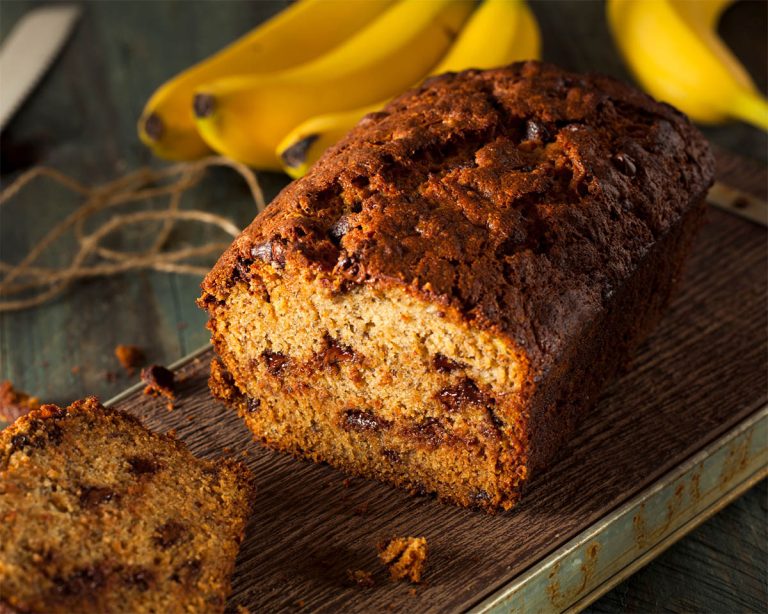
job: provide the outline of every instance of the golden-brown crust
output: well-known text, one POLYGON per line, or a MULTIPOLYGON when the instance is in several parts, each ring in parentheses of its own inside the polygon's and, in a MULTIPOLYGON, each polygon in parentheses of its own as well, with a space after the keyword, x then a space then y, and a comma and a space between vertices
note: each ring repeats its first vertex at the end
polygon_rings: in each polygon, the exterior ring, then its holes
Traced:
MULTIPOLYGON (((233 243, 204 281, 200 304, 210 312, 214 346, 235 378, 227 383, 219 371, 213 388, 239 411, 255 434, 270 446, 403 486, 417 488, 419 472, 426 477, 426 490, 465 506, 505 510, 517 503, 522 485, 553 458, 600 390, 659 317, 674 286, 704 208, 704 196, 713 179, 714 160, 702 135, 678 111, 610 78, 570 73, 535 61, 495 70, 443 75, 404 95, 363 121, 317 163, 306 177, 291 184, 233 243), (367 399, 359 400, 350 371, 326 382, 313 362, 301 376, 290 330, 279 337, 288 340, 277 353, 272 348, 275 330, 265 330, 257 314, 282 314, 271 326, 287 321, 300 328, 304 311, 318 309, 319 295, 348 311, 323 319, 324 325, 307 327, 321 338, 328 321, 343 320, 352 338, 382 316, 382 303, 370 303, 364 325, 350 326, 348 310, 366 292, 396 302, 403 318, 402 295, 419 305, 409 316, 433 333, 438 326, 430 312, 460 332, 436 351, 460 361, 504 348, 495 365, 514 366, 514 382, 489 387, 484 395, 460 393, 441 378, 452 364, 439 360, 427 369, 413 356, 438 356, 399 337, 366 368, 391 373, 391 388, 435 385, 420 398, 397 406, 417 409, 411 417, 387 407, 394 395, 379 398, 377 389, 366 390, 382 407, 366 407, 367 399), (437 446, 417 436, 427 410, 437 425, 466 421, 474 408, 486 408, 492 428, 470 431, 486 452, 460 460, 446 435, 437 446), (394 467, 385 454, 394 447, 422 455, 394 467), (491 338, 475 352, 469 337, 480 332, 491 338), (313 288, 307 305, 292 307, 306 286, 313 288), (382 365, 395 350, 404 351, 397 365, 382 365), (378 419, 382 413, 399 422, 396 427, 378 419), (419 382, 408 381, 403 373, 420 373, 419 382), (350 408, 359 433, 350 434, 350 408), (491 471, 480 467, 497 453, 491 471), (425 408, 436 397, 442 406, 425 408), (312 423, 325 412, 323 425, 312 423)), ((343 344, 370 359, 349 337, 343 344)), ((473 386, 492 366, 475 371, 473 386)))
POLYGON ((301 179, 288 186, 230 247, 204 282, 203 302, 221 300, 254 259, 270 261, 277 271, 291 265, 324 271, 338 290, 358 283, 397 284, 430 301, 448 305, 473 325, 513 338, 540 370, 627 279, 650 246, 682 217, 695 196, 705 192, 713 178, 713 158, 704 139, 682 114, 628 86, 604 76, 572 74, 547 64, 529 62, 489 71, 469 71, 439 76, 393 101, 382 112, 366 118, 301 179))

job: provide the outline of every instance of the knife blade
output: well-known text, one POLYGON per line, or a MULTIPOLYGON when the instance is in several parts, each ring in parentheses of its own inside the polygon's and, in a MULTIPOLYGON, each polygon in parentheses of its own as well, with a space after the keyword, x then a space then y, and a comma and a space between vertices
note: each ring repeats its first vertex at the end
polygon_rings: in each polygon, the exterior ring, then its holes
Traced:
POLYGON ((80 13, 80 7, 73 5, 57 5, 38 8, 30 11, 23 16, 0 46, 0 131, 4 127, 49 67, 67 39, 80 13))
POLYGON ((715 182, 707 196, 707 200, 710 204, 728 212, 739 216, 764 226, 768 226, 768 203, 752 195, 720 182, 715 182))

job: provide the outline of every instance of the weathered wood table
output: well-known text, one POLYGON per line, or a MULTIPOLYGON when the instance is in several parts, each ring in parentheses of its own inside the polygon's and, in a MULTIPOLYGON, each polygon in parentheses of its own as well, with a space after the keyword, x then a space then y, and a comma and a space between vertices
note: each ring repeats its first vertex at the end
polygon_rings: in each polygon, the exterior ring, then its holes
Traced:
MULTIPOLYGON (((170 75, 214 51, 279 9, 283 2, 127 2, 89 2, 71 40, 45 80, 2 134, 2 185, 7 185, 21 170, 42 162, 87 182, 106 181, 142 164, 155 163, 135 137, 135 121, 150 91, 170 75)), ((89 393, 108 399, 135 381, 120 372, 112 351, 117 343, 132 343, 146 348, 150 360, 168 364, 207 342, 203 315, 194 305, 199 278, 157 273, 136 273, 81 283, 54 302, 25 311, 0 315, 0 375, 48 401, 64 403, 89 393)), ((766 483, 762 483, 590 607, 592 611, 760 611, 766 608, 766 483)), ((605 27, 601 2, 534 2, 544 39, 544 58, 570 68, 601 71, 628 79, 605 27)), ((73 208, 53 185, 40 184, 0 211, 0 260, 16 261, 51 226, 73 208)), ((764 89, 766 83, 765 2, 739 3, 724 17, 723 30, 764 89)), ((253 206, 241 182, 226 171, 219 171, 203 188, 185 200, 184 206, 217 211, 244 226, 253 216, 253 206)), ((745 126, 736 125, 707 130, 714 143, 755 160, 738 171, 750 176, 755 191, 765 199, 766 136, 745 126)), ((37 3, 5 0, 0 6, 0 37, 5 36, 18 18, 37 3)), ((192 229, 177 232, 170 240, 181 245, 214 237, 213 231, 192 229)), ((288 182, 277 174, 259 175, 268 198, 288 182)))

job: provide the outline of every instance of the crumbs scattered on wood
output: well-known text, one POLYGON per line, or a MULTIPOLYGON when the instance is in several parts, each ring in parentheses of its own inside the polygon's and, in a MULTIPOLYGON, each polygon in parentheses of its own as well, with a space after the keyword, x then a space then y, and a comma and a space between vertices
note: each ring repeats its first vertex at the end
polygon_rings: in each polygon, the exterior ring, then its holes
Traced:
POLYGON ((121 365, 129 375, 133 375, 136 369, 144 364, 146 358, 143 350, 137 346, 133 345, 120 344, 115 347, 114 353, 121 365))
POLYGON ((175 390, 175 380, 173 372, 162 366, 158 365, 151 365, 142 370, 141 374, 141 378, 145 385, 144 394, 155 397, 166 397, 171 402, 176 399, 175 390))
POLYGON ((423 537, 396 537, 378 544, 379 558, 387 567, 393 580, 408 580, 414 583, 419 583, 426 561, 428 553, 427 540, 423 537))

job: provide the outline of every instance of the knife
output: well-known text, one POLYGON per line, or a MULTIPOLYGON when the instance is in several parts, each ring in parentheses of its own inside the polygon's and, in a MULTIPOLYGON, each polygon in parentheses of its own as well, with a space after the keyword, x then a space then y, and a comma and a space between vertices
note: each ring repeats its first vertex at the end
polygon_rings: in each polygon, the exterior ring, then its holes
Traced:
POLYGON ((764 226, 768 226, 768 203, 750 194, 748 194, 726 184, 720 182, 716 182, 711 188, 707 196, 707 201, 711 204, 729 213, 737 215, 764 226))
POLYGON ((67 39, 80 13, 80 7, 72 5, 57 5, 34 9, 26 13, 19 21, 0 46, 0 131, 5 126, 51 64, 67 39))

